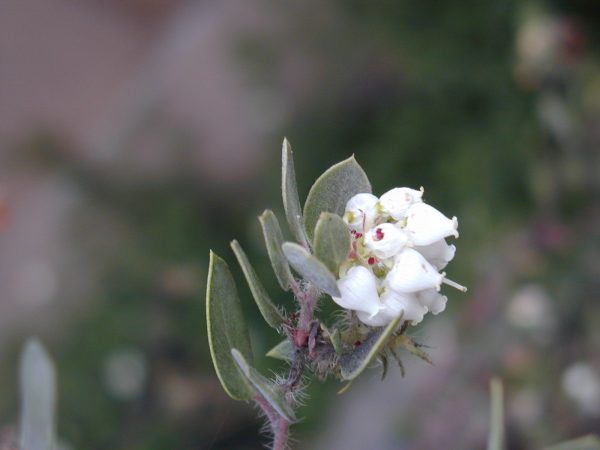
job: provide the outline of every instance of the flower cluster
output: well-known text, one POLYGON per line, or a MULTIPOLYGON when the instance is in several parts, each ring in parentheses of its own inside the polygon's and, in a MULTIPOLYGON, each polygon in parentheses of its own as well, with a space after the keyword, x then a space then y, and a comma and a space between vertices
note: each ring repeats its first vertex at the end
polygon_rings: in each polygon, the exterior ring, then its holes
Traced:
POLYGON ((422 201, 423 189, 419 191, 408 188, 395 188, 378 197, 364 192, 356 195, 347 202, 344 218, 352 233, 352 247, 348 258, 340 268, 338 286, 341 296, 332 299, 343 308, 354 310, 361 321, 369 326, 384 326, 402 313, 404 320, 411 321, 413 325, 419 323, 427 312, 438 314, 445 309, 447 297, 439 293, 442 284, 448 284, 463 291, 467 289, 444 277, 446 273, 440 272, 454 257, 456 246, 447 244, 445 237, 458 237, 458 223, 456 217, 450 219, 434 208, 422 201))

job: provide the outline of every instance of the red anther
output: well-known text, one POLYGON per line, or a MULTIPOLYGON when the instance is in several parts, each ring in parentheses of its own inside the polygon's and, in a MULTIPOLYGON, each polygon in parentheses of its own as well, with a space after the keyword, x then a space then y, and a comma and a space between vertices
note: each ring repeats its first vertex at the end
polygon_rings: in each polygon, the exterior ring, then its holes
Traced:
POLYGON ((363 343, 360 341, 356 341, 354 344, 354 346, 359 346, 363 343))
POLYGON ((357 239, 362 237, 363 235, 364 234, 358 232, 357 231, 356 236, 357 239))
POLYGON ((371 265, 375 264, 376 260, 377 259, 373 257, 369 257, 367 262, 368 262, 369 265, 371 265))
POLYGON ((376 228, 375 232, 376 236, 376 240, 378 241, 383 239, 384 237, 384 232, 380 229, 382 228, 376 228))

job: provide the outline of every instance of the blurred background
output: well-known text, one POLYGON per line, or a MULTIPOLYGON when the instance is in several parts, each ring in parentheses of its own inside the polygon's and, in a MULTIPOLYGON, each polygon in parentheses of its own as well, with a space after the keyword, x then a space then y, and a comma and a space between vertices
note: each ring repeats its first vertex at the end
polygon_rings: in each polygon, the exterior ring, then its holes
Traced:
MULTIPOLYGON (((425 187, 427 201, 448 215, 459 217, 461 237, 449 277, 469 286, 467 295, 450 290, 448 310, 412 331, 417 339, 430 345, 435 367, 407 354, 405 379, 394 369, 382 383, 374 369, 341 397, 336 383, 312 384, 294 449, 483 449, 488 427, 488 379, 496 373, 505 380, 509 449, 534 449, 600 429, 600 5, 595 0, 485 1, 278 2, 271 0, 1 0, 0 5, 0 431, 5 443, 13 439, 18 417, 18 355, 27 336, 38 335, 50 349, 59 371, 58 429, 64 449, 256 449, 266 442, 252 406, 230 400, 219 386, 210 361, 206 336, 204 294, 209 247, 229 261, 247 310, 256 357, 277 343, 277 337, 261 320, 227 244, 235 237, 244 245, 271 295, 286 307, 292 300, 276 288, 256 218, 267 206, 280 215, 280 146, 284 135, 293 143, 301 199, 322 170, 354 153, 371 178, 376 195, 396 186, 425 187)), ((263 372, 282 366, 258 357, 263 372)))

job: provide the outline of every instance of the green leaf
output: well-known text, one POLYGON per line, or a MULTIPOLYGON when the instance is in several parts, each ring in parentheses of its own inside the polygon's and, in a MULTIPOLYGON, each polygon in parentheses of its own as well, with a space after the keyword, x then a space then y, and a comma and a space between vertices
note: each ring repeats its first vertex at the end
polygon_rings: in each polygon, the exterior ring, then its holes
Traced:
POLYGON ((254 397, 254 390, 240 372, 231 354, 231 348, 237 348, 248 360, 252 361, 252 351, 248 331, 233 278, 225 261, 211 251, 207 284, 206 304, 207 312, 207 326, 210 351, 217 375, 226 393, 234 399, 245 400, 254 397))
POLYGON ((545 450, 600 450, 600 440, 598 436, 592 435, 588 435, 583 437, 561 443, 548 448, 545 450))
POLYGON ((259 218, 262 228, 267 251, 275 274, 280 285, 284 290, 288 291, 295 281, 290 269, 288 262, 282 251, 283 237, 279 223, 274 213, 270 210, 265 210, 259 218))
POLYGON ((231 247, 241 267, 255 301, 265 321, 272 327, 277 329, 285 322, 285 318, 275 304, 271 300, 244 252, 237 240, 231 241, 231 247))
POLYGON ((282 193, 284 209, 289 227, 297 242, 304 245, 307 241, 303 226, 303 220, 301 207, 298 194, 294 167, 293 154, 291 147, 287 139, 284 139, 282 147, 282 193))
POLYGON ((276 359, 292 362, 294 359, 295 353, 296 351, 289 339, 285 339, 278 344, 266 353, 266 356, 276 359))
POLYGON ((336 164, 330 168, 319 177, 310 189, 304 208, 304 227, 308 238, 312 241, 314 237, 314 231, 321 212, 330 212, 341 216, 344 214, 346 204, 350 198, 359 193, 371 193, 371 185, 364 171, 353 156, 343 161, 336 164))
POLYGON ((26 344, 21 357, 20 368, 21 401, 20 438, 21 448, 29 450, 54 450, 56 437, 55 432, 56 388, 56 375, 54 365, 50 357, 40 342, 36 339, 29 339, 26 344))
POLYGON ((338 272, 340 264, 347 258, 350 250, 351 240, 350 232, 347 225, 340 216, 326 212, 320 216, 315 229, 314 242, 314 246, 315 256, 327 266, 331 272, 335 274, 338 272))
POLYGON ((341 295, 337 286, 336 280, 334 276, 325 265, 301 246, 295 243, 287 242, 282 245, 282 249, 284 254, 291 265, 302 277, 311 282, 318 288, 330 295, 338 297, 341 295))
POLYGON ((237 349, 233 348, 231 353, 239 369, 248 380, 265 399, 280 415, 290 422, 296 421, 294 411, 287 402, 281 389, 262 375, 255 369, 249 365, 243 355, 237 349))
POLYGON ((402 319, 403 313, 383 328, 376 329, 357 347, 351 352, 347 353, 340 358, 341 374, 344 380, 352 380, 356 378, 371 364, 381 350, 382 351, 388 340, 402 319))
MULTIPOLYGON (((487 449, 490 450, 505 450, 505 434, 504 411, 503 387, 500 378, 493 378, 490 383, 490 430, 487 449)), ((570 446, 568 450, 573 450, 570 446)))

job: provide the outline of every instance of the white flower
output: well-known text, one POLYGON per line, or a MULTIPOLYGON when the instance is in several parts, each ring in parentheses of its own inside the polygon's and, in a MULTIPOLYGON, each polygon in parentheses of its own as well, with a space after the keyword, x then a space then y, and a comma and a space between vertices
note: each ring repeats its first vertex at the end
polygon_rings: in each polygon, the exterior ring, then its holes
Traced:
POLYGON ((368 193, 359 193, 352 197, 346 204, 344 219, 351 230, 362 232, 371 228, 377 217, 377 210, 376 206, 378 201, 377 197, 368 193))
POLYGON ((441 239, 431 244, 424 246, 416 246, 413 248, 423 255, 426 260, 439 270, 441 270, 446 267, 448 263, 454 258, 456 247, 453 245, 448 245, 445 239, 441 239))
POLYGON ((416 203, 409 207, 406 213, 406 225, 404 229, 408 232, 414 245, 421 246, 429 245, 439 240, 449 236, 458 237, 458 221, 456 217, 449 219, 436 209, 424 203, 416 203))
POLYGON ((408 239, 405 233, 393 224, 389 223, 383 223, 366 232, 364 236, 364 244, 367 249, 378 258, 383 259, 392 257, 399 253, 400 251, 405 245, 408 239))
POLYGON ((379 312, 370 317, 367 313, 361 312, 357 313, 358 318, 364 323, 371 326, 384 326, 403 313, 403 320, 410 321, 415 325, 421 322, 428 309, 419 302, 415 294, 402 294, 389 289, 386 289, 381 297, 383 307, 379 312))
POLYGON ((422 200, 423 190, 419 191, 404 187, 402 188, 395 188, 387 192, 381 196, 379 203, 382 211, 386 214, 397 220, 402 219, 410 206, 416 203, 420 203, 422 200))
POLYGON ((362 266, 354 266, 348 270, 346 274, 338 280, 337 284, 342 297, 332 297, 337 304, 344 308, 363 312, 373 316, 383 307, 380 301, 377 286, 377 279, 370 270, 362 266))
POLYGON ((386 278, 387 285, 393 290, 404 293, 413 293, 421 290, 434 288, 439 289, 445 275, 439 273, 420 253, 413 249, 405 248, 396 256, 393 267, 386 278))
POLYGON ((436 315, 444 311, 446 306, 447 301, 447 297, 441 294, 435 289, 427 289, 417 293, 417 297, 419 302, 430 312, 435 315, 436 315))

